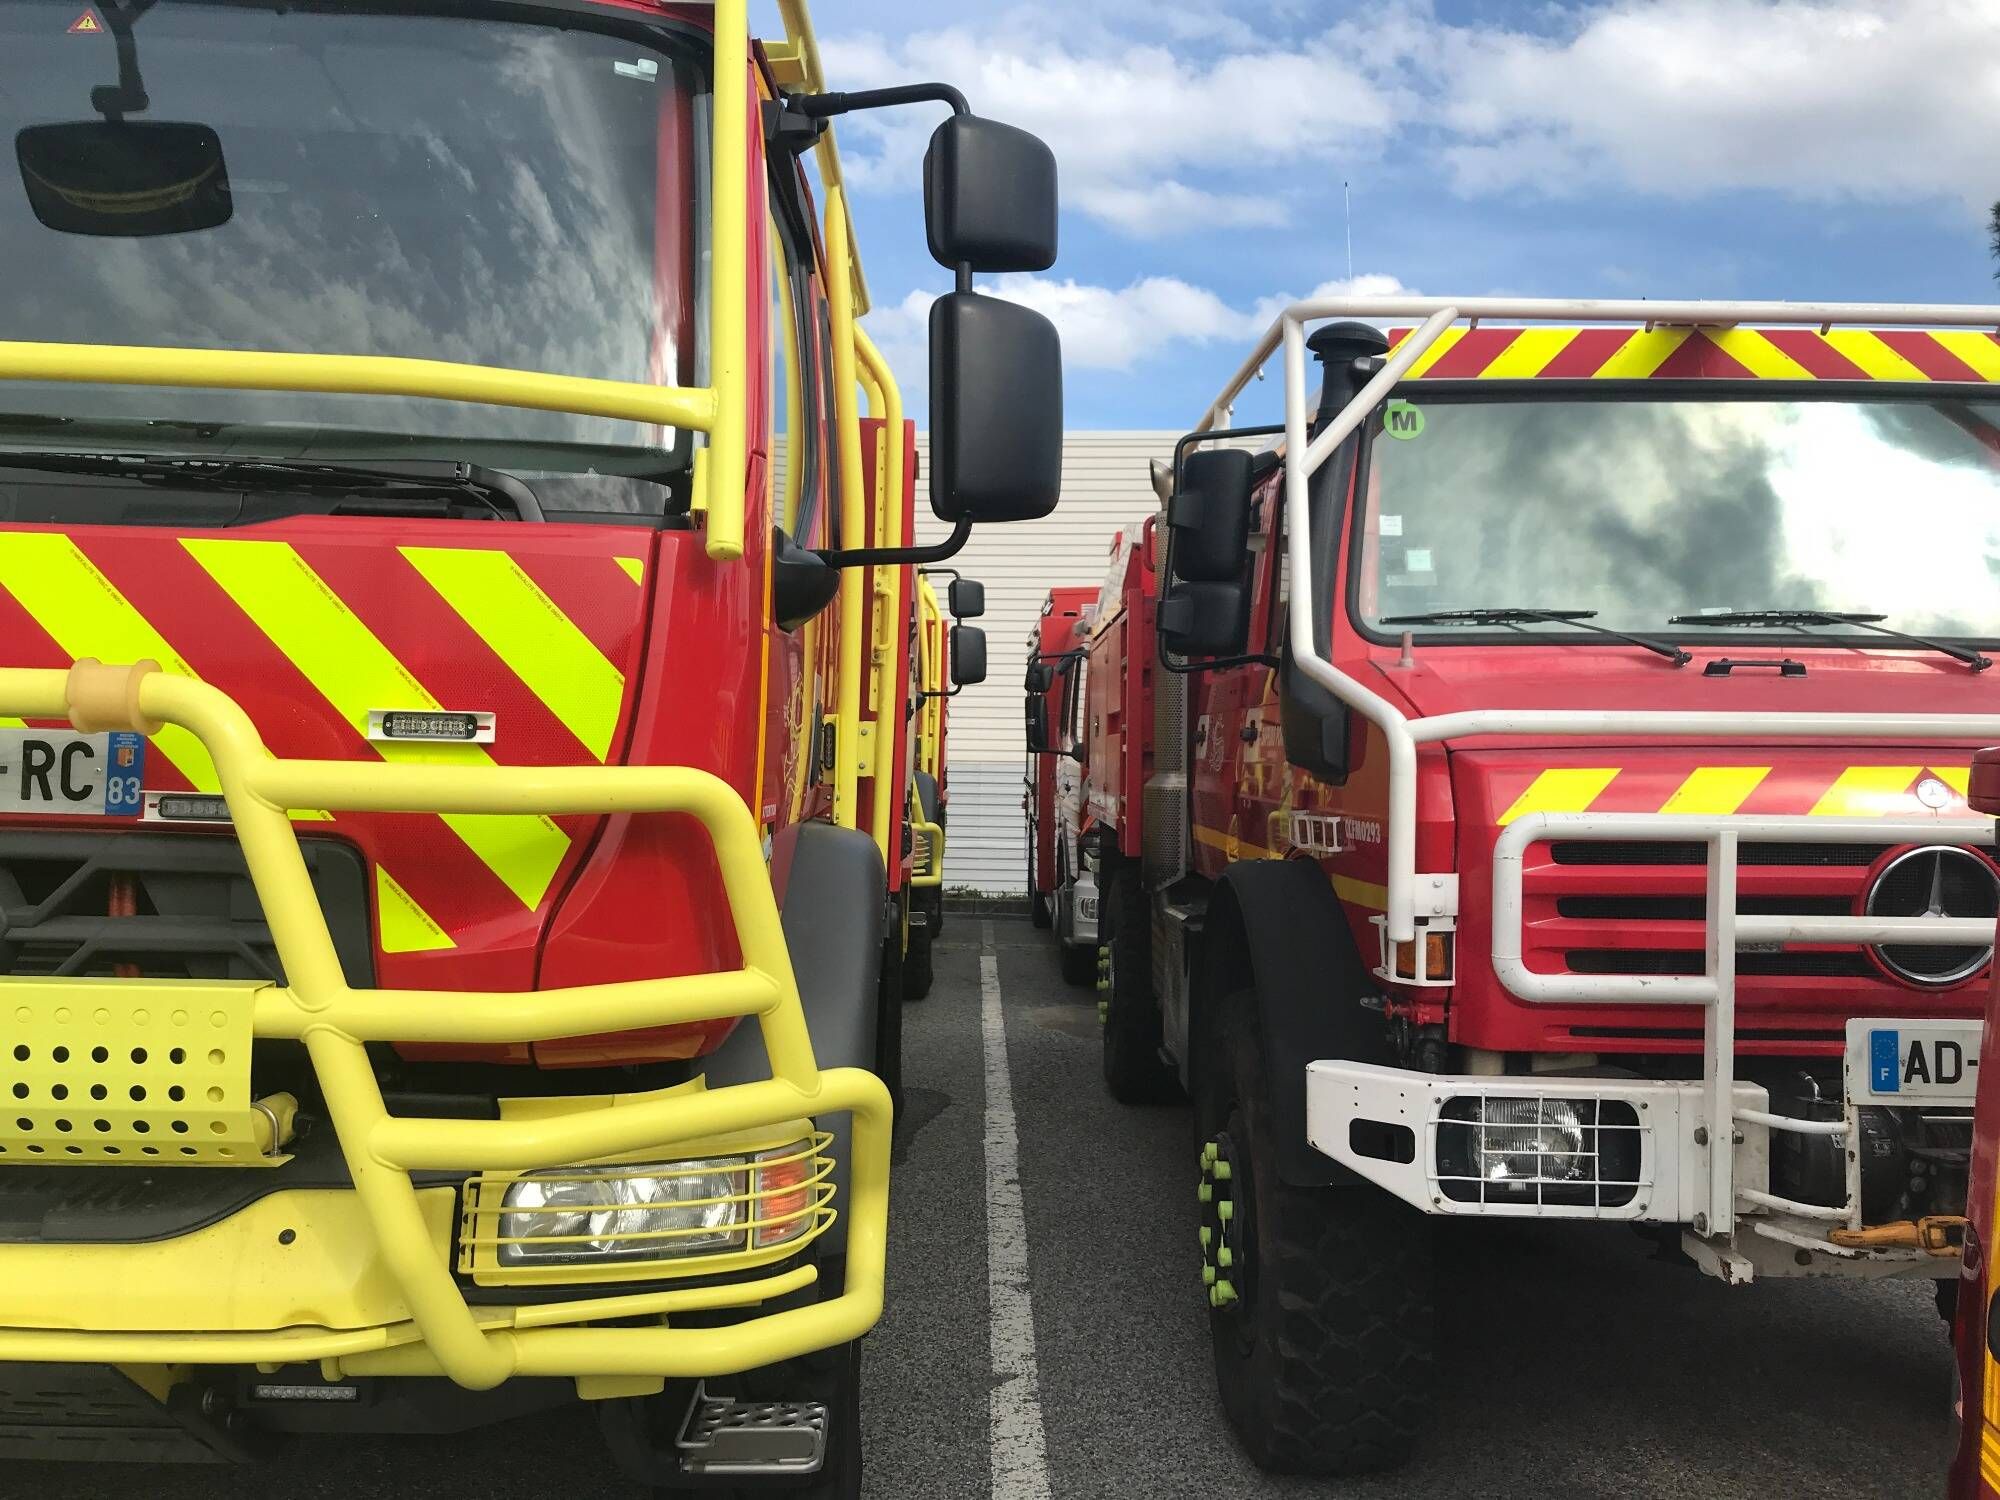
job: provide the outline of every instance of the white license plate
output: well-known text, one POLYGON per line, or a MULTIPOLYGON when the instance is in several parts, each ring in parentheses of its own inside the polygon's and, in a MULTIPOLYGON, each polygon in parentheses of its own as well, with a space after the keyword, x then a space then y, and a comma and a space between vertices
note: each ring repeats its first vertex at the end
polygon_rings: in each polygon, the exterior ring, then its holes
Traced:
POLYGON ((143 808, 144 737, 135 733, 85 734, 67 730, 0 729, 0 813, 19 813, 138 817, 143 808))
POLYGON ((1972 1106, 1976 1095, 1980 1057, 1981 1023, 1977 1021, 1919 1021, 1877 1018, 1854 1018, 1847 1023, 1846 1066, 1849 1099, 1857 1103, 1886 1105, 1932 1103, 1972 1106))

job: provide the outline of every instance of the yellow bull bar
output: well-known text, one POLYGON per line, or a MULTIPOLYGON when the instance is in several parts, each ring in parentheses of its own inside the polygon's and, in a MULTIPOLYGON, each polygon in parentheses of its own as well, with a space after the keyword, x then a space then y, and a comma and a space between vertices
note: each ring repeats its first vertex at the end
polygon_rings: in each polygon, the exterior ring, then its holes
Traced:
MULTIPOLYGON (((219 689, 142 664, 119 668, 84 662, 69 670, 0 669, 0 715, 68 720, 80 730, 154 732, 167 722, 193 733, 209 752, 288 983, 254 988, 250 1035, 304 1042, 379 1258, 409 1316, 376 1327, 145 1331, 77 1329, 78 1306, 45 1307, 35 1326, 19 1326, 20 1311, 49 1298, 7 1264, 52 1246, 0 1246, 0 1361, 172 1364, 322 1362, 351 1374, 445 1375, 467 1388, 486 1389, 516 1375, 695 1377, 750 1369, 857 1338, 878 1320, 883 1302, 891 1104, 881 1079, 861 1069, 817 1067, 754 819, 737 793, 713 774, 682 767, 496 767, 469 774, 462 768, 273 758, 244 711, 219 689), (286 809, 304 806, 338 811, 556 814, 679 813, 696 819, 710 836, 742 959, 740 970, 524 993, 349 989, 286 809), (717 1327, 590 1327, 588 1321, 756 1304, 812 1284, 811 1266, 726 1286, 686 1287, 517 1308, 469 1307, 440 1248, 438 1187, 413 1184, 412 1171, 531 1171, 672 1148, 704 1138, 842 1112, 852 1115, 845 1280, 839 1295, 717 1327), (769 1080, 631 1099, 566 1115, 493 1121, 390 1116, 365 1049, 368 1042, 527 1042, 725 1018, 755 1019, 770 1063, 769 1080)), ((0 1015, 16 1016, 116 989, 120 996, 165 1010, 221 986, 171 980, 0 977, 0 1015)))

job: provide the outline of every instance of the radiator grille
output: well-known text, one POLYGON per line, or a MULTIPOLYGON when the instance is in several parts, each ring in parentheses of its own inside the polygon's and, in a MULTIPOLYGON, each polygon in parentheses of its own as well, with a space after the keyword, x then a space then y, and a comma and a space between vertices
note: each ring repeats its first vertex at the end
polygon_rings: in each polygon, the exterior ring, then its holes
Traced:
MULTIPOLYGON (((0 973, 33 977, 142 975, 153 978, 284 980, 284 976, 240 849, 229 836, 145 830, 58 832, 14 828, 0 833, 0 973)), ((372 956, 365 862, 356 850, 331 839, 301 840, 301 847, 347 979, 358 988, 372 984, 372 956)))

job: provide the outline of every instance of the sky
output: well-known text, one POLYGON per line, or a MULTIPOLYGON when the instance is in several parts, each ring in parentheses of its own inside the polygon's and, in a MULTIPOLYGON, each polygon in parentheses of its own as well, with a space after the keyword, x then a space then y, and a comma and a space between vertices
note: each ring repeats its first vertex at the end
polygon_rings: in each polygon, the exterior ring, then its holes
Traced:
MULTIPOLYGON (((943 79, 963 88, 974 111, 1036 131, 1055 149, 1062 197, 1060 256, 1051 271, 981 282, 1054 318, 1064 339, 1066 419, 1071 428, 1188 428, 1288 299, 1347 291, 1474 295, 2000 302, 1984 221, 2000 189, 2000 2, 1965 0, 1244 0, 1202 5, 1176 0, 814 0, 813 13, 832 88, 943 79)), ((920 106, 844 118, 837 128, 874 309, 866 324, 923 419, 925 312, 950 275, 928 258, 922 230, 919 165, 939 108, 920 106)), ((1275 414, 1275 373, 1238 418, 1275 414)))

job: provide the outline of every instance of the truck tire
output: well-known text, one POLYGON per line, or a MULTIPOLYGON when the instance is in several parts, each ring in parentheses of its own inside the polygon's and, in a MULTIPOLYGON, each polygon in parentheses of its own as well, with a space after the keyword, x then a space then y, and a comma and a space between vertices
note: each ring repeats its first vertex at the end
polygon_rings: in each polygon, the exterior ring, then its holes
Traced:
POLYGON ((1097 950, 1062 940, 1059 946, 1059 964, 1062 979, 1070 985, 1078 987, 1092 986, 1095 982, 1097 971, 1097 950))
POLYGON ((1030 890, 1030 914, 1031 924, 1034 928, 1045 930, 1051 926, 1052 914, 1048 897, 1037 891, 1030 890))
POLYGON ((908 1001, 920 1001, 927 997, 933 985, 933 933, 929 926, 911 929, 910 944, 905 961, 903 981, 903 1000, 908 1001))
POLYGON ((1325 1477, 1360 1474, 1394 1467, 1409 1458, 1432 1402, 1435 1316, 1431 1221, 1374 1187, 1297 1187, 1282 1182, 1268 1104, 1267 1059, 1260 1055, 1254 993, 1240 990, 1230 1001, 1207 1038, 1215 1064, 1197 1073, 1196 1123, 1203 1142, 1204 1275, 1218 1388, 1226 1416, 1244 1450, 1263 1470, 1325 1477))
POLYGON ((907 982, 907 959, 905 944, 908 928, 903 905, 908 892, 894 898, 896 920, 891 922, 887 936, 883 939, 877 1006, 876 1043, 874 1070, 888 1089, 896 1116, 900 1116, 903 1103, 902 1054, 902 1014, 907 982))
POLYGON ((1162 1036, 1159 1010, 1150 986, 1150 911, 1138 868, 1121 860, 1108 870, 1102 910, 1108 923, 1108 972, 1102 983, 1102 1058, 1104 1079, 1114 1100, 1133 1105, 1164 1103, 1180 1098, 1178 1075, 1160 1056, 1162 1036))

